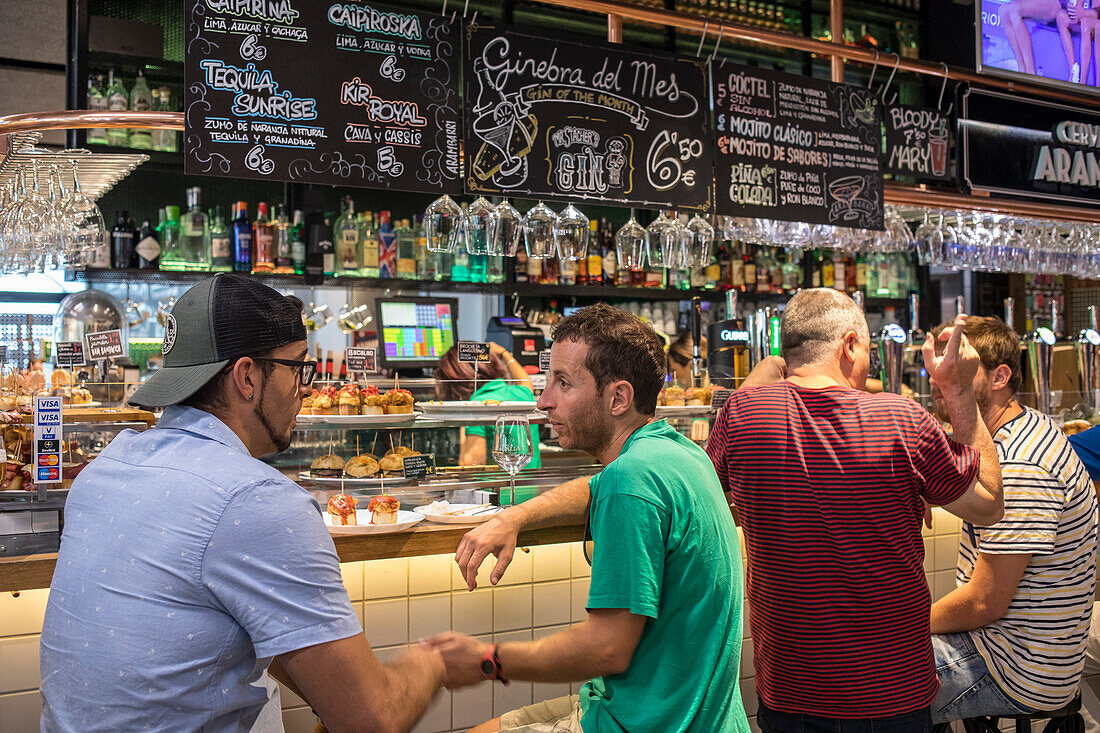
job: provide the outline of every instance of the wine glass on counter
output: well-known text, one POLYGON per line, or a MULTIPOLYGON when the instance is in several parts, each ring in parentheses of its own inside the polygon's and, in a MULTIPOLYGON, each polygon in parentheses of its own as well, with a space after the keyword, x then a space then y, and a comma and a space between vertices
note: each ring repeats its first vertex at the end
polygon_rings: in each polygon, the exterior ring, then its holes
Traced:
POLYGON ((522 415, 501 415, 496 420, 493 438, 492 454, 496 463, 509 474, 510 486, 510 503, 515 504, 515 475, 531 461, 534 450, 529 419, 522 415))

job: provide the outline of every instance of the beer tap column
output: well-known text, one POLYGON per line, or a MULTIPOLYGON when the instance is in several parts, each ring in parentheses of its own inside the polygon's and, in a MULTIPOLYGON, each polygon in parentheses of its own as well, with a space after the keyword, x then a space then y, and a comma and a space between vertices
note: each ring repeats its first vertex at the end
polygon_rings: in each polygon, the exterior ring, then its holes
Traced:
POLYGON ((1088 327, 1079 332, 1074 345, 1079 373, 1082 402, 1087 417, 1092 417, 1100 407, 1100 331, 1098 331, 1098 315, 1096 306, 1088 306, 1088 327))

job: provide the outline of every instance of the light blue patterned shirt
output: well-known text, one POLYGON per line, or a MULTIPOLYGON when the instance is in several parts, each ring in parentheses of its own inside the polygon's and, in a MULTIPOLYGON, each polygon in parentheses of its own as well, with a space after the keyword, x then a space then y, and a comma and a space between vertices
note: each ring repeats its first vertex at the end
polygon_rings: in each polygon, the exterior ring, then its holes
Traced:
POLYGON ((342 583, 337 554, 315 498, 273 468, 250 456, 242 442, 224 423, 208 413, 187 407, 169 407, 153 430, 123 432, 78 476, 67 499, 62 540, 41 636, 42 731, 282 731, 278 687, 266 672, 271 658, 286 652, 359 634, 362 629, 342 583))

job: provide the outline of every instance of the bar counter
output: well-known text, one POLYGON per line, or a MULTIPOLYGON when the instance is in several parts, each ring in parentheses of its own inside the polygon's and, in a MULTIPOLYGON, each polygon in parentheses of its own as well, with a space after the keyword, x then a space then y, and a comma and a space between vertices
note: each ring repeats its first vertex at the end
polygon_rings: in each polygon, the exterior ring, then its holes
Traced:
MULTIPOLYGON (((425 521, 405 532, 379 535, 334 535, 333 539, 341 563, 434 555, 453 554, 462 538, 472 527, 467 525, 433 524, 425 521)), ((40 554, 0 558, 0 592, 29 590, 49 587, 58 553, 40 554)), ((575 525, 540 529, 522 533, 519 538, 519 547, 574 542, 583 538, 583 524, 575 525)))

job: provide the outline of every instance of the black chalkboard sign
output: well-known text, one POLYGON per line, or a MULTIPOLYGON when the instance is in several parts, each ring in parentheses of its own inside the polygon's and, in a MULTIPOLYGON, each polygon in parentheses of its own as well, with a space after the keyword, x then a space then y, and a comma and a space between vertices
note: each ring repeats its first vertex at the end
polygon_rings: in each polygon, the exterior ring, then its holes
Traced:
POLYGON ((373 372, 377 371, 376 362, 376 350, 372 348, 350 347, 345 350, 345 363, 349 372, 373 372))
POLYGON ((122 340, 120 329, 104 331, 85 334, 85 339, 87 346, 87 358, 93 361, 97 361, 115 357, 127 357, 127 349, 122 340))
POLYGON ((458 344, 458 356, 460 362, 477 363, 486 363, 490 361, 490 348, 488 343, 467 341, 460 341, 458 344))
POLYGON ((67 367, 80 366, 86 363, 84 355, 84 345, 83 341, 60 341, 55 343, 55 362, 58 367, 67 367))
POLYGON ((435 474, 435 453, 403 457, 404 478, 408 479, 418 479, 435 474))
POLYGON ((366 3, 287 2, 242 3, 225 0, 190 0, 185 65, 185 173, 257 178, 456 194, 462 192, 459 155, 458 26, 452 18, 366 3))
POLYGON ((550 365, 551 351, 547 349, 539 352, 539 371, 546 372, 550 370, 550 365))
POLYGON ((467 25, 464 68, 466 190, 473 194, 521 195, 525 197, 684 209, 707 210, 712 204, 713 150, 709 143, 706 68, 702 61, 624 49, 620 46, 589 41, 573 42, 475 24, 467 25))
POLYGON ((714 98, 716 115, 717 169, 716 210, 721 214, 874 229, 883 229, 884 202, 880 161, 881 137, 879 109, 875 96, 868 89, 725 62, 714 68, 714 98))
POLYGON ((886 107, 883 112, 885 150, 883 160, 884 172, 931 180, 954 180, 949 164, 949 141, 950 119, 935 109, 898 105, 886 107))

